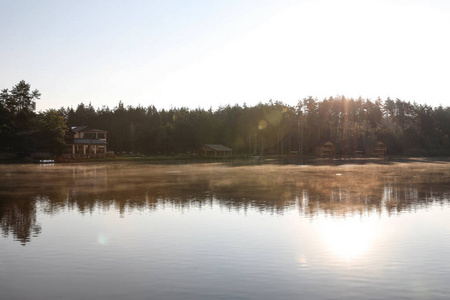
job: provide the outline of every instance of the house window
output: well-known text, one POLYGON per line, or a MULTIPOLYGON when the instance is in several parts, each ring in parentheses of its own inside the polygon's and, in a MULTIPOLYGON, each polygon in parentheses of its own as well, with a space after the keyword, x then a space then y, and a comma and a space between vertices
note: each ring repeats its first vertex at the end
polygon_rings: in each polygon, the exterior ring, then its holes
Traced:
POLYGON ((85 133, 84 133, 83 137, 86 139, 96 139, 96 134, 94 133, 87 132, 85 133))
POLYGON ((103 133, 98 133, 98 139, 105 139, 105 134, 103 133))

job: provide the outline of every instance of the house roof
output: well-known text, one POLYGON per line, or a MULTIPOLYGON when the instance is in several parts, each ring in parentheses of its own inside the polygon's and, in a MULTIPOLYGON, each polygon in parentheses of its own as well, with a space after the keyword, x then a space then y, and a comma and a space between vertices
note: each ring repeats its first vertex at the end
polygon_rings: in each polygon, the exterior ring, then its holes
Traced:
POLYGON ((85 128, 87 129, 83 129, 80 131, 85 132, 107 132, 104 130, 95 129, 85 128))
POLYGON ((232 151, 232 149, 220 144, 206 144, 203 146, 205 146, 212 149, 216 151, 232 151))
POLYGON ((72 129, 71 130, 76 133, 77 132, 105 132, 107 131, 96 129, 92 129, 87 127, 89 126, 74 126, 70 128, 72 129))
POLYGON ((88 127, 86 126, 72 126, 70 129, 74 132, 78 132, 88 127))
POLYGON ((81 145, 79 144, 88 145, 106 145, 108 144, 104 141, 99 139, 89 139, 75 138, 77 139, 73 139, 69 144, 74 144, 81 145))

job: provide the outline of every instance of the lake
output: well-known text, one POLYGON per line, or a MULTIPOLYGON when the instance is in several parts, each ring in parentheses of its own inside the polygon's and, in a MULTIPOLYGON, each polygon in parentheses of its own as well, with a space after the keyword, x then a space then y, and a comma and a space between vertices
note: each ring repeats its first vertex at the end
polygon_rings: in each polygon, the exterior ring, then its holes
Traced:
POLYGON ((315 166, 277 165, 231 166, 221 163, 174 165, 134 164, 0 165, 0 299, 450 299, 450 162, 417 161, 406 163, 323 165, 315 166))

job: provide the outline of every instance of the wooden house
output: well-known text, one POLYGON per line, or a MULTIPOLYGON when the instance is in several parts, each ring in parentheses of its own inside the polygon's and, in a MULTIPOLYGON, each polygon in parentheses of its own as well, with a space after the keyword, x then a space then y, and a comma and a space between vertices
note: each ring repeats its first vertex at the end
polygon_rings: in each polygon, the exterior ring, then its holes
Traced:
POLYGON ((200 147, 199 152, 200 156, 205 157, 231 157, 232 155, 232 149, 220 144, 205 144, 200 147))
POLYGON ((325 144, 318 146, 315 147, 315 154, 321 156, 334 156, 335 154, 335 147, 334 143, 330 142, 323 143, 325 144))
POLYGON ((377 142, 373 151, 373 155, 382 156, 386 155, 387 153, 387 149, 386 145, 382 142, 377 142))
POLYGON ((107 131, 96 129, 92 129, 85 126, 74 126, 66 130, 66 149, 64 157, 67 158, 75 158, 79 157, 94 158, 101 158, 105 157, 107 150, 107 131))

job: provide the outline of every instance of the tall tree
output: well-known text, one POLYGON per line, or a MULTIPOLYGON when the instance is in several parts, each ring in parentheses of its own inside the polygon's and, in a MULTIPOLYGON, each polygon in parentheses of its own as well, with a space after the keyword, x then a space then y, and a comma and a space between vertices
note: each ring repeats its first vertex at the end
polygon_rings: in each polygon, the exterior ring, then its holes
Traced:
POLYGON ((0 139, 2 143, 1 147, 5 150, 12 151, 25 155, 29 154, 32 150, 31 130, 35 122, 35 112, 36 105, 35 100, 40 98, 41 94, 38 90, 31 91, 31 85, 22 80, 10 90, 4 88, 0 94, 0 118, 1 122, 0 139))

